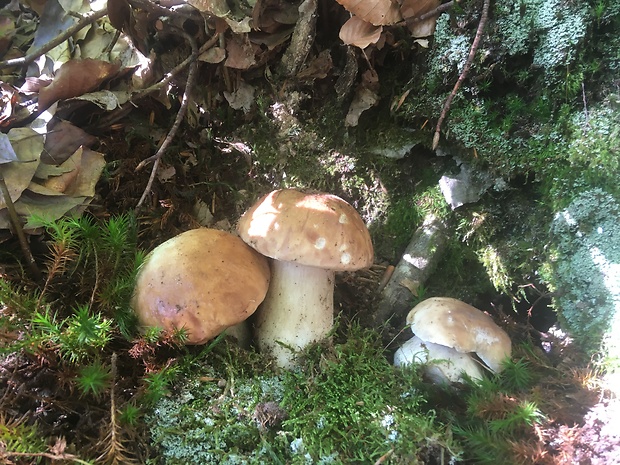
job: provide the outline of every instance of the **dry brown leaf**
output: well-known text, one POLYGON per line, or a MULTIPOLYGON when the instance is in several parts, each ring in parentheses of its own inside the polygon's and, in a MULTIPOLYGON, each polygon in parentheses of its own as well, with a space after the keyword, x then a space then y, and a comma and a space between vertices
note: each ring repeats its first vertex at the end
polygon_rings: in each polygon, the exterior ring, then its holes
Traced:
MULTIPOLYGON (((435 9, 441 4, 441 0, 403 0, 400 10, 404 19, 406 20, 419 17, 435 9)), ((437 16, 434 16, 421 21, 407 21, 408 27, 411 33, 414 38, 426 37, 431 36, 434 32, 436 24, 437 16)))
POLYGON ((52 82, 49 86, 41 88, 39 92, 39 110, 47 109, 51 104, 59 100, 75 97, 94 90, 104 81, 114 76, 120 68, 120 64, 110 63, 105 61, 90 59, 82 60, 71 60, 63 64, 57 72, 52 82))
POLYGON ((119 30, 126 30, 130 22, 131 16, 131 8, 127 0, 107 0, 108 18, 113 27, 119 30))
POLYGON ((375 44, 379 39, 383 30, 383 26, 376 26, 353 15, 340 29, 339 36, 343 43, 348 45, 352 45, 363 49, 367 47, 371 44, 375 44))
POLYGON ((219 47, 212 47, 201 54, 198 58, 201 61, 209 63, 219 63, 223 61, 226 57, 226 49, 219 47))
POLYGON ((226 0, 189 0, 186 2, 201 12, 209 14, 219 17, 224 17, 231 11, 227 4, 226 0))
POLYGON ((403 19, 400 10, 400 5, 395 0, 336 0, 341 5, 359 18, 376 26, 383 25, 392 25, 397 23, 403 19))
POLYGON ((333 62, 331 56, 330 51, 327 49, 322 51, 319 55, 310 61, 296 76, 298 79, 305 80, 322 79, 326 78, 333 67, 333 62))
POLYGON ((356 90, 356 93, 347 113, 345 120, 345 126, 357 126, 359 122, 359 119, 362 113, 376 105, 379 101, 379 96, 372 90, 366 87, 361 87, 356 90))
POLYGON ((255 51, 246 34, 241 35, 233 35, 228 41, 226 46, 227 58, 224 64, 228 67, 232 68, 246 70, 255 64, 255 51))
POLYGON ((41 155, 41 163, 58 165, 62 163, 68 158, 81 146, 90 146, 94 144, 97 139, 80 128, 67 121, 61 120, 53 120, 47 125, 48 132, 45 141, 44 149, 41 155))

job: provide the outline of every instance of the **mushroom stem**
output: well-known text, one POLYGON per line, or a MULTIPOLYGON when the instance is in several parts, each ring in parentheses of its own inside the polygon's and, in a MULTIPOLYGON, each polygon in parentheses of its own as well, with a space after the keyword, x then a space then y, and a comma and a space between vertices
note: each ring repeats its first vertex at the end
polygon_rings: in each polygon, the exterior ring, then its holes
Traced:
POLYGON ((271 354, 281 368, 292 368, 295 353, 311 343, 325 338, 333 326, 333 307, 334 271, 302 265, 292 262, 273 260, 270 287, 264 301, 256 312, 255 329, 256 341, 261 351, 271 354))

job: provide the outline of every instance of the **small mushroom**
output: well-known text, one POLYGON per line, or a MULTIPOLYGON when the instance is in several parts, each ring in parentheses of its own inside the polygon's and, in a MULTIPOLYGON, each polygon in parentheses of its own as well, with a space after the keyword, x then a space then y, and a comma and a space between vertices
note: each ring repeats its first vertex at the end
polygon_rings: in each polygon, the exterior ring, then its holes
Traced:
POLYGON ((507 333, 496 324, 490 316, 472 306, 454 298, 440 297, 434 297, 422 301, 411 310, 406 319, 407 324, 411 325, 412 332, 422 340, 452 348, 461 353, 475 353, 493 372, 501 372, 503 360, 511 356, 511 341, 507 333))
POLYGON ((150 253, 138 274, 131 304, 142 327, 157 327, 167 330, 184 327, 187 331, 187 344, 202 344, 216 336, 226 329, 242 322, 252 314, 265 297, 269 285, 270 273, 267 259, 246 245, 241 239, 227 232, 205 228, 199 228, 185 232, 162 243, 150 253))
POLYGON ((407 324, 411 325, 411 330, 417 336, 424 341, 452 348, 458 352, 465 353, 475 353, 492 370, 498 374, 502 369, 502 364, 505 359, 509 358, 512 351, 512 344, 506 332, 496 324, 490 316, 474 307, 458 300, 447 297, 432 297, 421 302, 412 309, 407 316, 407 324))
POLYGON ((272 258, 272 281, 265 300, 255 315, 255 336, 260 350, 271 353, 280 367, 289 367, 293 365, 294 352, 326 337, 333 326, 333 296, 335 271, 354 270, 370 266, 373 261, 373 249, 369 233, 362 219, 353 207, 337 196, 326 194, 310 194, 291 189, 275 190, 264 196, 240 218, 237 229, 240 236, 246 243, 261 253, 272 258))
POLYGON ((426 364, 425 373, 435 384, 444 384, 452 382, 457 382, 462 380, 463 373, 465 373, 472 379, 482 379, 483 376, 481 366, 468 354, 461 353, 452 348, 424 341, 418 337, 414 336, 403 344, 394 354, 394 365, 399 366, 408 365, 413 363, 426 364))

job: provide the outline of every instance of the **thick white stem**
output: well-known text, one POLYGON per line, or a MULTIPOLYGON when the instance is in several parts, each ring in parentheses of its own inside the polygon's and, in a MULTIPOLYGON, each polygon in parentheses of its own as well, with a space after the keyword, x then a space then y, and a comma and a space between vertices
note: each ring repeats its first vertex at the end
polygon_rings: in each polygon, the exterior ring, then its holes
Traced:
POLYGON ((286 368, 292 367, 295 353, 309 344, 324 338, 333 327, 333 305, 334 271, 300 265, 293 262, 284 262, 273 260, 270 286, 265 299, 255 314, 255 335, 260 351, 272 354, 279 366, 286 368))

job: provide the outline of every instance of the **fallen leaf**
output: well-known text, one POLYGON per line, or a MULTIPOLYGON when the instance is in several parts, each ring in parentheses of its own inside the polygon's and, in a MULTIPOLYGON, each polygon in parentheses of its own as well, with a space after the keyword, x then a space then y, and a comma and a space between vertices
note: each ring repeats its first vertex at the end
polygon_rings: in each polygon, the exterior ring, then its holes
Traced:
POLYGON ((165 167, 157 171, 157 177, 159 181, 163 183, 171 181, 175 177, 176 173, 176 168, 172 165, 168 165, 170 166, 165 167))
POLYGON ((333 67, 333 64, 329 48, 322 51, 319 55, 309 62, 306 67, 299 72, 296 77, 301 80, 318 79, 325 79, 333 67))
POLYGON ((88 147, 96 142, 96 138, 71 123, 67 121, 54 119, 47 126, 48 132, 46 136, 44 148, 41 158, 42 163, 53 165, 59 165, 72 155, 80 146, 84 146, 88 147))
POLYGON ((213 47, 198 56, 198 60, 209 63, 219 63, 223 61, 226 57, 226 49, 219 47, 213 47))
POLYGON ((230 9, 226 1, 227 0, 188 0, 187 3, 197 9, 201 12, 210 14, 214 16, 220 17, 225 17, 230 11, 230 9))
POLYGON ((127 26, 129 26, 131 15, 131 9, 129 4, 127 0, 107 0, 108 18, 113 27, 120 31, 127 30, 127 26))
POLYGON ((363 112, 375 106, 379 101, 378 95, 372 90, 366 87, 362 87, 357 89, 356 93, 347 113, 345 120, 345 126, 356 126, 359 122, 359 118, 363 112))
POLYGON ((437 16, 433 16, 421 21, 411 21, 411 19, 416 18, 429 12, 435 9, 441 4, 441 0, 403 0, 400 10, 404 19, 407 20, 407 25, 413 37, 416 38, 427 37, 433 35, 436 26, 437 16))
MULTIPOLYGON (((83 207, 88 205, 89 201, 86 197, 73 197, 65 195, 51 196, 42 195, 26 190, 20 198, 14 205, 19 216, 27 220, 24 229, 29 230, 42 226, 42 222, 34 218, 43 218, 51 220, 55 220, 74 209, 83 207)), ((9 229, 11 226, 6 209, 0 212, 0 229, 9 229)))
POLYGON ((396 24, 402 20, 399 3, 391 0, 335 0, 341 5, 360 19, 369 22, 375 26, 396 24))
POLYGON ((410 291, 413 296, 417 297, 421 283, 419 281, 410 279, 408 278, 404 278, 400 280, 398 284, 404 287, 410 291))
POLYGON ((71 60, 63 64, 56 74, 53 81, 49 86, 41 88, 39 92, 39 110, 46 109, 53 103, 59 100, 75 97, 94 90, 104 81, 116 75, 120 67, 119 64, 99 60, 87 59, 82 60, 71 60))
MULTIPOLYGON (((30 128, 13 128, 8 133, 8 138, 15 154, 17 159, 14 161, 6 163, 0 165, 0 171, 8 188, 11 200, 15 202, 29 185, 39 164, 40 156, 43 146, 43 137, 30 128)), ((0 192, 0 209, 4 209, 6 205, 4 197, 0 192)))
POLYGON ((130 100, 131 94, 126 91, 117 91, 101 90, 99 91, 86 93, 73 98, 73 100, 79 100, 88 101, 107 111, 113 110, 130 100))
POLYGON ((352 45, 363 49, 377 42, 381 36, 383 30, 383 26, 376 26, 368 22, 363 20, 356 16, 352 16, 340 29, 339 36, 345 45, 352 45))
POLYGON ((254 87, 248 84, 243 81, 241 81, 238 86, 237 90, 231 93, 225 91, 224 96, 228 102, 231 107, 236 110, 242 110, 247 113, 251 108, 254 102, 255 91, 254 87))
POLYGON ((60 166, 65 169, 70 170, 58 176, 50 177, 42 183, 42 186, 53 191, 66 194, 70 196, 91 197, 95 195, 95 186, 105 165, 104 155, 84 147, 81 147, 60 166))
POLYGON ((11 144, 9 137, 5 133, 0 133, 0 164, 8 163, 18 160, 17 155, 14 150, 11 144))
POLYGON ((230 68, 240 69, 244 70, 249 68, 255 64, 255 54, 253 46, 249 41, 247 35, 243 34, 244 35, 235 35, 228 40, 226 48, 228 56, 224 64, 230 68))

